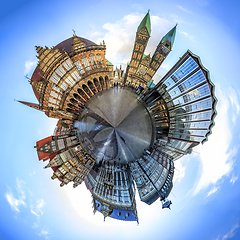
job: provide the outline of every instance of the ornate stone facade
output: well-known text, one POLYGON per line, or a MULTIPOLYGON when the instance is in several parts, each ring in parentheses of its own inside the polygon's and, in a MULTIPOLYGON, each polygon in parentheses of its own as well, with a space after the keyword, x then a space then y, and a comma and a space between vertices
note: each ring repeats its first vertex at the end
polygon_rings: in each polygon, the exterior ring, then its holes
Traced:
POLYGON ((106 48, 105 43, 98 45, 88 40, 77 37, 74 33, 73 37, 68 39, 52 48, 45 47, 45 48, 37 46, 36 49, 38 54, 37 57, 39 61, 37 66, 30 81, 36 96, 39 102, 39 109, 44 111, 49 117, 61 119, 76 119, 83 109, 83 103, 85 103, 95 94, 110 87, 110 78, 113 70, 105 58, 105 54, 106 48))
POLYGON ((85 151, 81 148, 81 145, 79 145, 59 154, 54 157, 45 168, 52 167, 57 167, 53 174, 52 179, 58 178, 61 182, 60 186, 63 186, 67 184, 72 181, 74 182, 73 187, 77 186, 83 182, 95 163, 95 160, 85 151))

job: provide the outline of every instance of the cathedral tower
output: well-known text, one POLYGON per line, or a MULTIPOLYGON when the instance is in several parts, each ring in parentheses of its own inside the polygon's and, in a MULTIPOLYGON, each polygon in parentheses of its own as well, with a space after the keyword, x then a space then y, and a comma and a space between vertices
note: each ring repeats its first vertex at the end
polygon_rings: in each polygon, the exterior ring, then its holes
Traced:
POLYGON ((151 27, 150 16, 149 12, 148 12, 143 19, 139 26, 137 30, 134 47, 131 60, 127 70, 128 72, 127 77, 125 80, 126 83, 130 82, 133 84, 142 82, 142 79, 138 79, 140 78, 136 75, 139 75, 139 69, 144 53, 146 47, 151 33, 151 27))
POLYGON ((148 81, 150 81, 162 63, 172 49, 175 37, 176 31, 176 26, 169 31, 162 39, 156 49, 153 55, 148 71, 145 73, 144 78, 148 81))

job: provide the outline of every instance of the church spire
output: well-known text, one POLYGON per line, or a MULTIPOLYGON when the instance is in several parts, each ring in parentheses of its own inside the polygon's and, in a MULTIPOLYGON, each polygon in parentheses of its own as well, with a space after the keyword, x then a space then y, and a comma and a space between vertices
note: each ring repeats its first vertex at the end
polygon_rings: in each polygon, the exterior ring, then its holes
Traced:
POLYGON ((25 105, 33 108, 41 111, 44 111, 42 110, 41 110, 39 104, 32 103, 23 101, 20 101, 16 100, 19 102, 25 105))
POLYGON ((163 43, 168 41, 170 44, 170 50, 172 50, 173 45, 175 37, 176 32, 176 28, 177 24, 176 23, 175 27, 172 28, 162 39, 160 43, 164 44, 163 43))
POLYGON ((148 12, 143 19, 138 28, 137 31, 138 33, 142 28, 146 27, 147 30, 150 37, 151 31, 151 24, 149 10, 148 12))

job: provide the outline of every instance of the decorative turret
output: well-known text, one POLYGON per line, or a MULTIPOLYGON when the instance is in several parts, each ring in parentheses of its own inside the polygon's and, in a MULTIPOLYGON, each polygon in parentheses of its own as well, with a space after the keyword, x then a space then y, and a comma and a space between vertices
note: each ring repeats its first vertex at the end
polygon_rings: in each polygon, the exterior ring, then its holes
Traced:
POLYGON ((44 51, 44 48, 40 46, 35 46, 37 53, 38 54, 37 56, 38 60, 40 55, 41 57, 41 55, 44 51))
POLYGON ((101 211, 104 217, 104 222, 106 218, 106 217, 110 216, 112 214, 113 210, 110 206, 110 205, 105 203, 103 204, 102 205, 101 211))
POLYGON ((59 62, 59 57, 63 54, 58 50, 60 49, 52 48, 48 48, 46 45, 45 48, 39 46, 35 46, 36 48, 37 53, 38 53, 37 57, 39 61, 39 63, 38 65, 41 70, 45 75, 44 77, 47 76, 48 71, 59 62))
POLYGON ((78 37, 74 32, 72 39, 73 37, 72 50, 73 51, 78 51, 80 49, 84 49, 82 48, 86 47, 86 44, 82 41, 80 41, 78 37))

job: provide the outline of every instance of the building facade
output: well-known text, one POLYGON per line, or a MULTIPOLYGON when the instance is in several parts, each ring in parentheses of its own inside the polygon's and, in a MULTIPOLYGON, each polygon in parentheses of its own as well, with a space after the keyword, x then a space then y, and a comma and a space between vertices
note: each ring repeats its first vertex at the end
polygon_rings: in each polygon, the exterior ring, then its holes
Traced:
POLYGON ((130 168, 135 182, 137 186, 138 192, 141 200, 149 205, 155 202, 160 196, 157 192, 148 178, 149 177, 156 187, 160 193, 163 199, 167 198, 173 186, 172 182, 174 171, 174 165, 171 157, 165 154, 163 154, 155 147, 152 153, 148 151, 144 154, 142 158, 138 159, 139 163, 145 171, 144 173, 137 163, 138 162, 134 162, 130 164, 130 168))
MULTIPOLYGON (((45 112, 48 117, 56 118, 66 120, 76 119, 83 110, 83 104, 91 98, 95 94, 109 88, 110 86, 110 78, 113 78, 113 67, 110 62, 105 59, 106 46, 104 42, 98 45, 86 39, 78 37, 74 33, 73 37, 66 40, 60 43, 56 46, 52 48, 36 46, 38 64, 30 80, 30 83, 37 98, 39 103, 34 108, 45 112)), ((31 105, 30 103, 22 102, 26 105, 31 105)))
POLYGON ((47 160, 49 155, 50 155, 64 151, 73 146, 79 144, 76 137, 74 133, 70 133, 72 134, 66 134, 55 136, 51 136, 43 139, 37 142, 35 147, 37 150, 38 155, 39 159, 44 161, 47 160))
POLYGON ((147 103, 149 109, 152 114, 156 127, 156 139, 155 143, 158 147, 162 151, 171 155, 176 159, 186 154, 191 153, 191 149, 200 143, 204 143, 211 133, 211 130, 214 125, 214 119, 216 115, 216 104, 217 100, 214 93, 214 86, 209 77, 209 72, 202 64, 199 57, 195 55, 188 50, 175 65, 151 91, 142 96, 143 100, 147 103))
POLYGON ((93 206, 94 212, 98 211, 102 213, 104 217, 104 219, 108 216, 119 220, 132 221, 138 221, 136 206, 135 195, 135 189, 133 180, 128 166, 121 164, 114 163, 109 162, 103 162, 96 180, 96 184, 93 190, 92 196, 93 200, 93 206))
POLYGON ((45 167, 46 168, 53 167, 57 167, 52 176, 52 179, 58 178, 61 182, 60 186, 62 187, 70 182, 73 182, 73 187, 75 188, 76 187, 83 182, 89 173, 95 163, 95 161, 87 152, 83 150, 80 144, 76 146, 55 156, 45 167))

